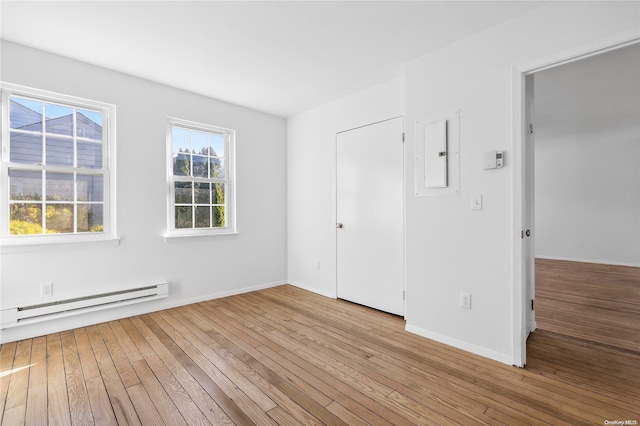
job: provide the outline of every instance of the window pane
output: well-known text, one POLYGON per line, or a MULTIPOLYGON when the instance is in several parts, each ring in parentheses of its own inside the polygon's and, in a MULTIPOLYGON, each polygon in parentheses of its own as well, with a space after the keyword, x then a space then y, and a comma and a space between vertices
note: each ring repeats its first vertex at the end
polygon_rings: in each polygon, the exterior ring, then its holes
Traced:
POLYGON ((214 134, 210 134, 210 139, 211 153, 210 155, 221 157, 225 157, 225 136, 221 135, 214 134))
POLYGON ((104 201, 103 186, 103 182, 104 180, 102 175, 85 175, 77 174, 77 201, 104 201))
POLYGON ((216 157, 212 157, 211 160, 210 167, 211 165, 211 177, 214 178, 225 178, 224 160, 216 157))
POLYGON ((199 155, 192 155, 193 167, 193 177, 208 177, 208 173, 207 169, 208 165, 208 157, 204 157, 199 155))
POLYGON ((84 110, 78 110, 76 114, 76 136, 86 138, 97 140, 102 140, 102 125, 103 121, 102 114, 97 112, 84 110))
POLYGON ((175 204, 192 204, 192 182, 175 182, 175 204))
POLYGON ((42 204, 30 204, 24 203, 22 204, 12 204, 10 210, 10 235, 23 235, 42 234, 42 204))
POLYGON ((42 137, 37 135, 31 135, 12 132, 10 138, 10 161, 19 163, 38 164, 42 164, 43 158, 42 137))
POLYGON ((74 201, 74 178, 73 174, 57 173, 46 173, 46 199, 49 201, 74 201))
POLYGON ((212 227, 225 227, 225 207, 223 206, 214 206, 213 209, 213 222, 212 227))
POLYGON ((77 211, 78 216, 77 231, 80 232, 103 232, 103 204, 78 204, 77 211))
POLYGON ((192 132, 192 136, 191 142, 192 146, 191 148, 193 153, 204 155, 208 155, 208 138, 206 133, 198 132, 192 132))
POLYGON ((52 137, 46 137, 46 164, 50 165, 73 166, 73 140, 69 139, 52 137))
POLYGON ((182 152, 191 153, 191 145, 190 138, 191 132, 185 129, 177 127, 173 127, 172 134, 172 141, 173 149, 172 151, 174 154, 182 152))
POLYGON ((42 200, 42 172, 38 171, 27 171, 11 169, 9 171, 10 199, 13 200, 28 200, 33 201, 42 200))
POLYGON ((206 228, 210 227, 210 211, 211 207, 207 206, 196 206, 195 215, 195 221, 196 219, 195 228, 206 228))
POLYGON ((47 233, 72 233, 74 230, 74 223, 73 204, 46 204, 46 212, 45 216, 47 233))
POLYGON ((193 228, 192 223, 192 207, 184 206, 180 206, 175 208, 175 228, 178 229, 193 228))
POLYGON ((190 176, 190 154, 178 154, 174 154, 173 159, 173 172, 174 176, 190 176))
POLYGON ((77 156, 78 154, 77 163, 78 167, 97 169, 102 168, 102 144, 98 142, 77 141, 77 156))
POLYGON ((45 104, 45 114, 46 118, 45 125, 45 132, 48 133, 59 134, 73 136, 73 108, 50 104, 45 104))
POLYGON ((34 131, 42 131, 42 102, 39 102, 11 96, 9 100, 10 120, 10 128, 15 129, 20 129, 34 131))
POLYGON ((211 184, 213 185, 212 198, 211 204, 224 204, 225 202, 225 184, 219 183, 214 183, 216 184, 211 184))
POLYGON ((210 183, 194 183, 195 187, 195 204, 210 204, 210 183))

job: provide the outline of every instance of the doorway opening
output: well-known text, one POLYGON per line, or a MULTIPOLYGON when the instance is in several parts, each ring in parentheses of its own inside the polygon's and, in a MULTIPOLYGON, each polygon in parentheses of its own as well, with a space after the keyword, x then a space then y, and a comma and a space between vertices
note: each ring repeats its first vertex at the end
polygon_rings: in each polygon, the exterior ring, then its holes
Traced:
MULTIPOLYGON (((640 42, 617 47, 587 57, 528 73, 525 78, 525 136, 523 150, 523 226, 531 231, 523 247, 523 275, 526 297, 536 302, 526 314, 526 332, 546 333, 586 344, 637 353, 640 334, 640 80, 640 42)), ((536 357, 546 356, 537 352, 529 355, 536 357)))

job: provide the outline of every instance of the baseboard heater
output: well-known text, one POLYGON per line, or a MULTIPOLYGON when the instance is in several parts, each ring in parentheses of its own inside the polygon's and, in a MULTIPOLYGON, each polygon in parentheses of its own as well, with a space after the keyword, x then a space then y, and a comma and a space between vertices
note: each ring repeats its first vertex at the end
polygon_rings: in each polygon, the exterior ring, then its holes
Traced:
POLYGON ((117 307, 164 298, 168 296, 168 283, 161 283, 155 285, 113 292, 91 295, 83 297, 5 309, 0 311, 0 325, 2 329, 60 318, 117 307))

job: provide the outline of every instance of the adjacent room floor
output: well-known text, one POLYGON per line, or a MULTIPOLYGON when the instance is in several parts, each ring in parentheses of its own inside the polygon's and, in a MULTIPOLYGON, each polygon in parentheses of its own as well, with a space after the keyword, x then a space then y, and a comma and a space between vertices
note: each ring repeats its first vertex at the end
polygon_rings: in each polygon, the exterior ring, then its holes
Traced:
POLYGON ((536 259, 536 320, 538 329, 551 332, 596 345, 632 351, 640 355, 640 268, 589 263, 540 259, 536 259))

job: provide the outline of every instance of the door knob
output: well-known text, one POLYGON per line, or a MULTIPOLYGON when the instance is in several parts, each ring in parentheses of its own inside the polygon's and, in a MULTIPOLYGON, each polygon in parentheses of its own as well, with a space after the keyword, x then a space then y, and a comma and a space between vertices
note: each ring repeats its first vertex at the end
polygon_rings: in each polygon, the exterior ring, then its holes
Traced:
POLYGON ((336 226, 336 228, 341 229, 343 228, 343 224, 341 223, 337 223, 336 226))

